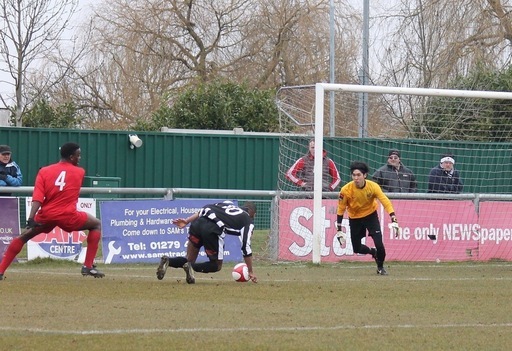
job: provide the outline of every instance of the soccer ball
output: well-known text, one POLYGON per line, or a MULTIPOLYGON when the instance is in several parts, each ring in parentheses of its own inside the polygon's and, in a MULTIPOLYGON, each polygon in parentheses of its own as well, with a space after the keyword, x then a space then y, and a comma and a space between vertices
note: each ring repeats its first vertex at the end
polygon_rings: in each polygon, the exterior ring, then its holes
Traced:
POLYGON ((240 263, 236 265, 235 265, 232 272, 232 276, 235 281, 240 282, 245 282, 249 281, 249 273, 247 265, 244 263, 240 263))

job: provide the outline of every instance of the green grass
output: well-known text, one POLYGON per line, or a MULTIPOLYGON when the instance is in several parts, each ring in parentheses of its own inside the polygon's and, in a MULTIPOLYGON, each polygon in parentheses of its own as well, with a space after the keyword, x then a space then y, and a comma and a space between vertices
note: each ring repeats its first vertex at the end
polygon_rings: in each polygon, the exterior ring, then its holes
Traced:
POLYGON ((512 343, 510 304, 512 285, 512 264, 503 262, 422 264, 389 263, 389 277, 376 276, 374 265, 366 263, 345 263, 317 265, 306 263, 274 263, 255 261, 259 283, 236 283, 230 279, 231 264, 216 274, 196 274, 197 284, 186 285, 183 270, 169 269, 163 281, 156 280, 156 265, 99 265, 107 275, 103 280, 80 276, 78 263, 41 260, 36 263, 13 264, 0 284, 2 310, 0 321, 0 344, 2 350, 155 350, 160 349, 183 350, 509 350, 512 343))
MULTIPOLYGON (((186 285, 183 270, 169 269, 163 281, 155 279, 156 264, 98 265, 108 275, 102 279, 81 276, 79 263, 41 259, 13 264, 6 274, 6 280, 0 282, 1 309, 0 320, 0 350, 53 350, 57 349, 88 350, 232 350, 509 350, 512 343, 512 318, 509 305, 512 288, 512 262, 419 264, 388 262, 389 277, 376 276, 374 265, 369 263, 342 263, 317 265, 309 263, 272 263, 265 254, 268 231, 258 231, 253 238, 255 270, 260 283, 236 283, 229 277, 233 264, 225 264, 223 270, 215 274, 196 274, 197 284, 186 285)), ((26 251, 21 251, 20 258, 26 257, 26 251)))

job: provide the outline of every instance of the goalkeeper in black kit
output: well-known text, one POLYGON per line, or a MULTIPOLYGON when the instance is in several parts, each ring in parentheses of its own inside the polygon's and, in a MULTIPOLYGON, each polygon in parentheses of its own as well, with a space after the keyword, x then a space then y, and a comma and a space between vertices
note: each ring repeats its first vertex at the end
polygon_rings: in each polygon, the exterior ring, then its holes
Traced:
POLYGON ((222 268, 224 249, 224 241, 225 235, 234 235, 240 238, 242 253, 249 272, 250 280, 256 283, 257 278, 253 271, 251 240, 254 229, 253 219, 256 213, 256 207, 254 203, 248 202, 239 207, 228 201, 206 205, 198 212, 187 218, 174 219, 172 223, 182 228, 190 224, 186 257, 176 257, 170 258, 166 256, 162 257, 156 273, 158 280, 163 279, 168 267, 185 269, 187 284, 195 284, 194 272, 208 273, 219 272, 222 268), (196 263, 200 247, 204 248, 209 261, 196 263))
POLYGON ((352 181, 343 186, 339 194, 337 210, 337 238, 342 246, 346 241, 346 234, 342 225, 343 216, 346 210, 348 213, 352 244, 354 253, 365 254, 371 254, 377 264, 377 274, 382 275, 388 274, 384 267, 384 263, 386 255, 380 224, 377 212, 378 205, 376 200, 379 200, 391 217, 392 227, 397 235, 400 229, 391 202, 383 192, 378 184, 372 181, 366 179, 369 172, 368 166, 362 162, 353 162, 350 166, 352 181), (375 245, 374 249, 362 244, 362 240, 366 235, 367 230, 375 245))

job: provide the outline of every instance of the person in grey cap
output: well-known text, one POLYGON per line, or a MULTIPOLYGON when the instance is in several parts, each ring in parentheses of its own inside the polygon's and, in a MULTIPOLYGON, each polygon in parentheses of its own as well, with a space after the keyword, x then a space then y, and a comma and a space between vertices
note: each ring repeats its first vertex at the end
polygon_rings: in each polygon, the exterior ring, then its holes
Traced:
POLYGON ((453 154, 443 154, 438 165, 430 170, 428 181, 428 193, 453 193, 457 194, 462 192, 463 188, 463 183, 459 171, 454 168, 455 160, 453 154))
POLYGON ((417 192, 417 181, 413 172, 402 164, 400 157, 400 152, 395 149, 391 149, 388 154, 387 164, 384 165, 375 171, 372 177, 372 180, 379 184, 384 192, 397 192, 401 193, 412 192, 417 192))
MULTIPOLYGON (((10 146, 6 145, 0 145, 0 187, 4 187, 8 186, 15 187, 21 186, 23 178, 21 170, 18 164, 12 160, 12 154, 10 146)), ((10 196, 12 193, 6 193, 0 192, 0 196, 10 196)))

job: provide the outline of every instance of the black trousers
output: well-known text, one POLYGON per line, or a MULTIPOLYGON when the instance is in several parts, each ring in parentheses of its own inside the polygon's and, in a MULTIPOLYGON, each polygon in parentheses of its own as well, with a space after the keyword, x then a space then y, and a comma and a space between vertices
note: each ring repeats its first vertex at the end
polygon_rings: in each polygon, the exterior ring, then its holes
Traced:
POLYGON ((373 239, 377 252, 377 265, 382 268, 386 255, 385 248, 383 242, 383 238, 380 226, 380 224, 377 212, 376 211, 365 217, 353 219, 349 217, 349 224, 351 232, 351 239, 354 252, 362 254, 370 254, 371 252, 370 248, 362 243, 362 239, 366 237, 367 231, 369 236, 373 239))

